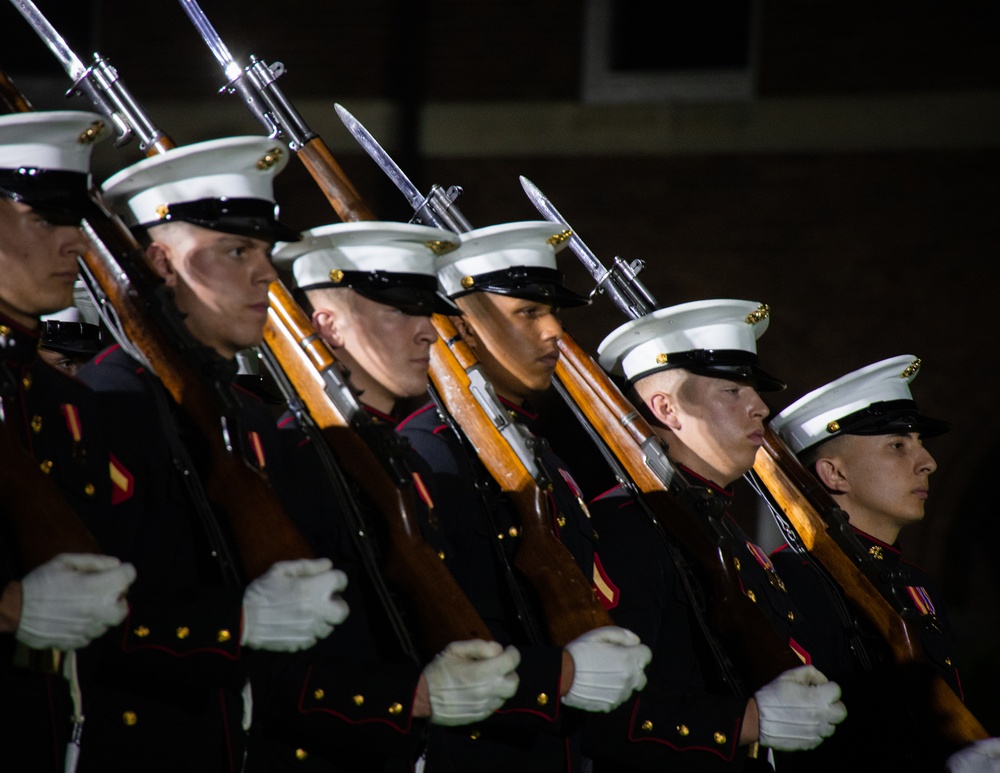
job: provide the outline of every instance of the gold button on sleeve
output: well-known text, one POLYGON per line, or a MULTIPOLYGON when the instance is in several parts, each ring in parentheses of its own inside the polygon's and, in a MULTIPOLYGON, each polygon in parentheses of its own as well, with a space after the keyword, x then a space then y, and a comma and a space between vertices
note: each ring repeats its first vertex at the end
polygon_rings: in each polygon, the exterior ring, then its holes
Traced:
POLYGON ((228 641, 232 638, 229 630, 225 629, 221 629, 217 634, 217 640, 220 644, 228 641))
POLYGON ((645 732, 651 732, 653 729, 653 724, 650 720, 645 720, 641 725, 641 729, 645 732))
POLYGON ((685 724, 681 724, 676 727, 677 732, 680 736, 685 737, 690 734, 690 730, 685 724))
POLYGON ((31 420, 30 425, 33 432, 37 434, 41 432, 42 428, 42 417, 36 414, 31 420))
POLYGON ((143 626, 139 626, 132 631, 137 637, 142 638, 149 637, 150 631, 147 627, 143 626))
POLYGON ((122 719, 124 724, 131 727, 137 724, 138 719, 136 713, 132 711, 125 711, 122 715, 122 719))
POLYGON ((508 533, 512 538, 516 538, 518 535, 518 529, 513 526, 508 529, 508 533))
POLYGON ((295 756, 297 760, 301 761, 305 761, 309 756, 306 750, 301 748, 297 748, 295 752, 295 756))
POLYGON ((190 630, 187 626, 182 626, 176 629, 176 637, 182 640, 187 638, 190 634, 190 630))
POLYGON ((753 602, 756 602, 756 596, 753 590, 751 589, 747 589, 746 594, 749 599, 753 602))
POLYGON ((403 707, 400 703, 396 702, 389 706, 388 711, 391 715, 398 715, 403 711, 403 707))
POLYGON ((313 696, 317 700, 322 700, 325 696, 325 691, 321 688, 314 690, 313 696))
POLYGON ((548 704, 549 699, 546 693, 542 692, 537 696, 536 701, 539 706, 544 706, 548 704))
POLYGON ((714 733, 713 738, 717 744, 722 745, 727 742, 727 737, 723 732, 718 731, 714 733))
POLYGON ((365 700, 363 695, 359 694, 353 696, 353 701, 355 705, 359 707, 363 705, 365 700))
POLYGON ((40 470, 45 474, 49 474, 54 466, 54 462, 50 460, 43 460, 39 465, 40 470))

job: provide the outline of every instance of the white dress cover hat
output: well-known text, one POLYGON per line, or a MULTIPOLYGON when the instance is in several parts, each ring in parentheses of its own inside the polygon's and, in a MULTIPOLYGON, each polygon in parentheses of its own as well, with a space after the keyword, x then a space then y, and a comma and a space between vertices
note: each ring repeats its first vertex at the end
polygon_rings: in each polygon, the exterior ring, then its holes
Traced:
POLYGON ((604 369, 616 376, 623 376, 630 384, 655 372, 673 368, 683 368, 699 375, 743 381, 752 381, 759 391, 772 391, 784 388, 785 384, 763 370, 758 361, 756 341, 769 326, 770 306, 751 301, 727 299, 717 299, 692 302, 658 310, 622 325, 605 338, 598 348, 599 362, 604 369))
POLYGON ((800 453, 822 442, 843 434, 875 435, 917 432, 924 438, 942 434, 950 428, 947 422, 929 418, 920 413, 908 387, 921 368, 921 360, 912 355, 901 355, 865 366, 809 393, 784 409, 771 420, 771 425, 794 453, 800 453))
POLYGON ((422 225, 396 222, 362 221, 326 225, 303 232, 301 241, 278 245, 273 255, 276 265, 291 265, 297 289, 304 290, 327 288, 350 288, 370 299, 418 315, 437 313, 454 314, 459 310, 439 292, 436 270, 436 258, 459 247, 459 236, 450 231, 422 225))

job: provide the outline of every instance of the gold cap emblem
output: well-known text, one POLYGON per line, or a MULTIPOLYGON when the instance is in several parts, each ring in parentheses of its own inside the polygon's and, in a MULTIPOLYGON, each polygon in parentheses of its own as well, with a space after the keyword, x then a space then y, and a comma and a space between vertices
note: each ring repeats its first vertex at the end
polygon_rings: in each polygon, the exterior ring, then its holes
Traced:
POLYGON ((159 218, 164 219, 168 216, 169 212, 169 204, 161 204, 156 207, 156 213, 159 218))
POLYGON ((770 308, 768 304, 760 304, 758 308, 747 315, 745 319, 745 323, 752 325, 756 324, 769 317, 770 313, 770 308))
POLYGON ((555 247, 566 241, 573 236, 573 232, 568 229, 564 229, 564 230, 550 237, 546 240, 548 245, 555 247))
POLYGON ((667 353, 659 353, 656 357, 656 363, 661 365, 667 363, 669 358, 667 353))
POLYGON ((335 283, 339 283, 343 280, 344 276, 344 272, 339 269, 332 269, 329 273, 329 277, 331 281, 335 283))
POLYGON ((900 374, 900 378, 905 379, 912 377, 919 371, 922 363, 921 359, 917 358, 906 367, 900 374))
POLYGON ((469 289, 473 287, 475 283, 475 279, 471 276, 466 275, 462 278, 461 282, 461 286, 465 289, 469 289))
POLYGON ((94 121, 88 128, 79 135, 78 139, 78 143, 82 145, 90 144, 98 140, 103 134, 105 129, 105 125, 103 121, 94 121))
POLYGON ((453 251, 459 247, 460 243, 442 240, 433 240, 425 242, 425 246, 438 256, 447 254, 453 251))
POLYGON ((268 170, 280 161, 283 157, 283 153, 281 149, 277 147, 271 149, 257 161, 256 166, 259 170, 268 170))

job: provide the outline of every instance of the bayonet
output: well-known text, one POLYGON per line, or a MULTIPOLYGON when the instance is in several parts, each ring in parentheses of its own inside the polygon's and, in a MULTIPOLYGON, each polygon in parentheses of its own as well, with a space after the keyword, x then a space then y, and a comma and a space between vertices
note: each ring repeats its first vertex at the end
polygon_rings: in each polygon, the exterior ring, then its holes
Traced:
POLYGON ((658 308, 657 301, 637 277, 645 264, 640 259, 629 263, 616 256, 613 260, 611 269, 607 269, 540 189, 524 176, 520 176, 521 185, 529 199, 540 213, 548 220, 561 225, 572 234, 568 244, 597 283, 594 292, 600 292, 608 296, 628 318, 635 319, 645 315, 658 308))
POLYGON ((347 110, 339 104, 334 106, 339 117, 355 139, 403 194, 414 211, 414 222, 450 230, 457 233, 462 233, 472 230, 471 225, 454 203, 463 190, 460 186, 452 186, 446 189, 434 184, 426 196, 417 188, 367 129, 347 110))
POLYGON ((98 111, 109 118, 115 126, 117 147, 129 143, 134 136, 138 136, 141 150, 146 151, 161 152, 157 146, 165 139, 136 103, 115 69, 99 53, 94 53, 94 62, 88 67, 79 58, 31 0, 10 0, 29 23, 41 39, 57 58, 73 83, 66 96, 83 93, 88 97, 98 111))

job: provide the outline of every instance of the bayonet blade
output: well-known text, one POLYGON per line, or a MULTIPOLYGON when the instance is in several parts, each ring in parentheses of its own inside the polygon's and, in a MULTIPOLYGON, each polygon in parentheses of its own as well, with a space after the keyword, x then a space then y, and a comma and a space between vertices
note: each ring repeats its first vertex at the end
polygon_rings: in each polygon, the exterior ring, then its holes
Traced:
POLYGON ((426 195, 422 194, 365 127, 345 108, 339 104, 335 104, 335 108, 339 117, 355 139, 399 189, 415 211, 419 211, 423 206, 426 200, 426 195))
POLYGON ((87 68, 70 48, 62 37, 41 13, 31 0, 10 0, 13 4, 57 58, 65 71, 75 84, 87 74, 87 68))
POLYGON ((226 77, 230 84, 242 75, 243 69, 234 59, 228 48, 222 40, 211 23, 195 0, 180 0, 182 6, 219 63, 223 68, 226 77))

